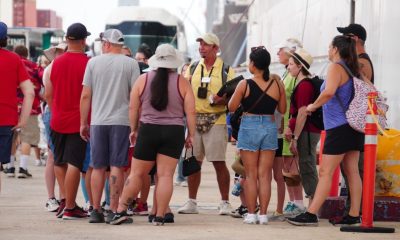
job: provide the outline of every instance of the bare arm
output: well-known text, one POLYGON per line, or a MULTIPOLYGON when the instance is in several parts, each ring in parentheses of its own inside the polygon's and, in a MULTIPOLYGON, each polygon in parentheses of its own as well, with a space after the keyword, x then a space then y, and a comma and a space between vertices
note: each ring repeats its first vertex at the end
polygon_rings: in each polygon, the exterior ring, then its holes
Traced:
POLYGON ((80 103, 80 134, 83 140, 88 141, 89 137, 89 130, 88 117, 90 109, 92 94, 91 88, 87 86, 83 86, 80 103))
POLYGON ((230 100, 228 104, 228 108, 229 112, 234 112, 239 106, 241 102, 244 97, 246 88, 247 81, 245 80, 243 80, 239 82, 239 83, 235 90, 235 91, 230 100))
POLYGON ((35 95, 34 91, 34 87, 31 81, 29 80, 25 80, 20 83, 20 88, 24 96, 22 106, 21 112, 19 120, 17 124, 13 129, 16 129, 25 126, 29 118, 32 107, 33 102, 35 95))
POLYGON ((143 88, 146 77, 145 73, 136 80, 130 94, 129 116, 130 122, 131 131, 130 138, 131 144, 134 144, 136 140, 138 126, 139 124, 140 108, 141 104, 140 100, 141 88, 143 88))
POLYGON ((280 81, 275 81, 278 83, 279 89, 280 94, 279 95, 280 97, 278 103, 277 111, 282 114, 285 114, 287 106, 286 95, 285 88, 282 81, 278 80, 280 81))
POLYGON ((44 97, 48 105, 50 110, 51 110, 52 106, 53 94, 53 87, 52 83, 49 79, 44 81, 45 89, 44 97))
POLYGON ((196 118, 195 103, 195 99, 194 94, 192 88, 190 84, 187 80, 182 77, 181 76, 180 83, 183 83, 183 88, 185 89, 184 100, 184 110, 186 117, 188 133, 188 135, 186 139, 186 146, 187 148, 192 147, 196 129, 196 118))

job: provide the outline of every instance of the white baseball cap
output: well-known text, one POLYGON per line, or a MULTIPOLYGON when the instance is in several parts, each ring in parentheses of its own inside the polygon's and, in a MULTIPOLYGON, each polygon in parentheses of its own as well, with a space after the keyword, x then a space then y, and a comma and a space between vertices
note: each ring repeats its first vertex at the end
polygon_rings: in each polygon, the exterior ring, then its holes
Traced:
POLYGON ((197 42, 203 41, 208 44, 213 45, 215 45, 219 47, 220 46, 220 42, 219 37, 212 33, 206 33, 196 39, 197 42))
POLYGON ((276 47, 274 48, 279 49, 283 48, 289 51, 294 51, 298 48, 303 48, 303 44, 298 39, 294 38, 289 38, 277 45, 274 46, 276 47))

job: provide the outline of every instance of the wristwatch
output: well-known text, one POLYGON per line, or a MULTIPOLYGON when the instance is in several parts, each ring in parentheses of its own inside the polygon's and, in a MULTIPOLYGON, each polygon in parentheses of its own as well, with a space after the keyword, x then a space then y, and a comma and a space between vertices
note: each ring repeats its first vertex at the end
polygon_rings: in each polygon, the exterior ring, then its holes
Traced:
POLYGON ((292 135, 292 139, 297 141, 298 139, 298 137, 293 134, 292 135))

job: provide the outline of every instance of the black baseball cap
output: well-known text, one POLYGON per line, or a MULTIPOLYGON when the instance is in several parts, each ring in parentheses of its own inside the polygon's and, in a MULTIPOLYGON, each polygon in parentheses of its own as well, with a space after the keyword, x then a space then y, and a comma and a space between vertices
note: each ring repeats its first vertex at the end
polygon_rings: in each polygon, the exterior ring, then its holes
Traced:
POLYGON ((91 35, 91 33, 87 31, 86 27, 83 24, 79 23, 74 23, 68 27, 66 35, 66 38, 72 40, 78 40, 85 39, 86 37, 91 35))
POLYGON ((355 24, 353 23, 346 27, 337 27, 337 30, 341 33, 345 35, 350 34, 352 34, 360 38, 361 40, 366 41, 367 35, 365 28, 361 25, 359 24, 355 24))

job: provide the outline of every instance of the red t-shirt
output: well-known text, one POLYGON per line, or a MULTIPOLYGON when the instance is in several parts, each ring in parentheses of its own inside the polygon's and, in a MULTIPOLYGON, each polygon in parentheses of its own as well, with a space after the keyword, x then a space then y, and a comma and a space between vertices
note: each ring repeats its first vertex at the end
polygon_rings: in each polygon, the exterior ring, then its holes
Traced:
MULTIPOLYGON (((23 58, 21 58, 24 65, 28 73, 30 79, 34 86, 34 89, 35 95, 32 107, 31 114, 32 115, 37 115, 41 113, 40 100, 40 91, 42 87, 42 79, 39 75, 40 68, 37 64, 27 59, 23 58)), ((21 107, 22 106, 23 98, 24 97, 20 89, 18 89, 17 93, 18 99, 18 103, 21 107)))
MULTIPOLYGON (((309 104, 313 103, 314 88, 312 84, 308 81, 303 80, 297 85, 295 92, 294 93, 294 99, 295 103, 292 102, 290 106, 290 115, 295 115, 297 116, 298 109, 299 109, 304 106, 308 106, 309 104)), ((303 131, 306 131, 316 133, 320 133, 320 130, 313 125, 310 121, 306 121, 305 125, 304 126, 303 131)), ((296 118, 295 117, 291 117, 289 121, 289 128, 294 132, 296 122, 296 118)))
POLYGON ((7 50, 0 48, 0 126, 13 126, 18 123, 17 92, 17 88, 19 87, 20 83, 26 80, 30 80, 28 74, 19 56, 16 54, 7 50))
POLYGON ((51 113, 53 114, 50 123, 51 129, 60 133, 79 133, 80 129, 80 103, 81 93, 83 88, 82 84, 86 66, 89 59, 84 53, 73 53, 67 52, 54 60, 50 77, 53 87, 53 97, 51 113))

